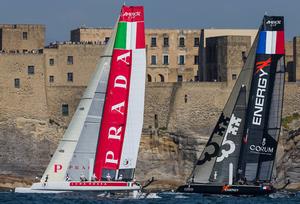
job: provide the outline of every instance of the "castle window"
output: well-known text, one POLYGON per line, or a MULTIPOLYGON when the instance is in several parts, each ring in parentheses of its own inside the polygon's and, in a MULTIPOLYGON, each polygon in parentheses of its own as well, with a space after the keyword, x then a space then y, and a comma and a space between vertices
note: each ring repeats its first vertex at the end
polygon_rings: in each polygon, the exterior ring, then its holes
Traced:
POLYGON ((244 63, 245 63, 247 59, 246 52, 244 51, 242 51, 242 59, 244 63))
POLYGON ((49 65, 52 66, 54 65, 54 59, 52 58, 50 59, 49 60, 49 65))
POLYGON ((163 47, 169 47, 169 37, 164 37, 163 40, 163 47))
POLYGON ((157 45, 157 40, 156 42, 157 38, 155 37, 151 37, 151 47, 156 47, 157 45))
POLYGON ((151 63, 152 65, 156 65, 157 64, 157 60, 156 55, 151 55, 151 63))
POLYGON ((152 82, 152 78, 151 75, 148 74, 147 77, 148 78, 148 82, 152 82))
POLYGON ((14 80, 14 84, 15 88, 20 88, 20 79, 19 78, 15 78, 14 80))
POLYGON ((74 73, 70 72, 68 73, 67 74, 67 81, 72 82, 73 82, 73 74, 74 73))
POLYGON ((159 74, 160 82, 164 82, 165 80, 164 81, 164 76, 161 74, 159 74))
POLYGON ((28 66, 28 75, 33 75, 34 73, 34 66, 30 65, 32 66, 28 66))
POLYGON ((163 55, 163 65, 168 65, 169 63, 169 56, 167 55, 163 55))
POLYGON ((194 47, 199 47, 200 43, 200 38, 199 37, 195 37, 194 40, 194 47))
POLYGON ((184 65, 185 63, 185 56, 183 55, 179 55, 179 59, 178 64, 180 65, 184 65))
POLYGON ((28 33, 27 32, 23 32, 23 40, 27 40, 28 38, 28 33))
POLYGON ((67 59, 67 64, 71 65, 72 63, 73 65, 73 56, 68 56, 67 59))
POLYGON ((109 37, 105 37, 104 44, 107 44, 110 38, 109 37))
POLYGON ((52 75, 50 76, 49 77, 49 82, 52 83, 54 82, 54 76, 52 75))
POLYGON ((62 104, 62 115, 64 116, 68 116, 69 114, 69 109, 68 104, 62 104))
POLYGON ((199 57, 200 56, 196 55, 194 57, 194 64, 197 65, 199 64, 199 57))
POLYGON ((236 80, 237 79, 237 75, 236 74, 232 74, 232 80, 236 80))
POLYGON ((180 37, 179 40, 179 47, 185 47, 185 38, 184 37, 180 37))
POLYGON ((177 77, 177 81, 180 82, 184 81, 183 80, 183 76, 182 75, 178 75, 177 77))

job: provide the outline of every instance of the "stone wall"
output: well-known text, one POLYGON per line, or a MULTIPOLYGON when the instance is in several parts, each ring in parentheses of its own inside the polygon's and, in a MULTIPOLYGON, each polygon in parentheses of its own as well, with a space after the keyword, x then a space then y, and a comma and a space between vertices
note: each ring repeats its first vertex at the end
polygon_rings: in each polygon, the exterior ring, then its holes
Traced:
POLYGON ((39 118, 48 118, 48 113, 47 102, 45 86, 45 78, 44 59, 44 55, 40 54, 0 54, 0 62, 1 66, 0 73, 0 95, 1 101, 0 106, 1 118, 16 117, 39 118), (34 66, 34 73, 30 74, 28 72, 28 66, 34 66), (19 79, 20 84, 19 88, 15 87, 15 79, 19 79))
POLYGON ((93 74, 94 70, 104 48, 104 45, 92 44, 61 44, 48 48, 44 49, 45 59, 45 64, 44 66, 46 70, 46 82, 47 86, 86 86, 88 83, 91 75, 93 74), (68 81, 67 74, 72 72, 73 76, 73 81, 68 81), (50 75, 54 77, 54 81, 50 83, 49 79, 50 75), (72 63, 70 60, 68 63, 68 57, 72 58, 72 63), (51 65, 50 60, 53 60, 51 65))
MULTIPOLYGON (((138 179, 145 179, 153 176, 167 184, 177 185, 184 182, 191 172, 194 163, 200 154, 230 93, 230 87, 225 83, 189 82, 187 83, 148 83, 146 90, 146 100, 144 116, 144 126, 136 172, 138 179)), ((67 126, 85 88, 77 86, 70 87, 66 86, 48 86, 41 93, 39 89, 32 89, 30 100, 24 97, 10 101, 9 109, 1 109, 0 134, 0 175, 23 176, 31 179, 42 174, 67 126), (70 116, 61 116, 61 103, 69 103, 70 116), (18 109, 20 100, 27 104, 18 109), (36 103, 29 110, 25 109, 32 103, 36 103), (16 110, 21 114, 16 114, 16 110)), ((287 83, 285 89, 283 117, 299 112, 300 102, 300 83, 287 83)), ((278 151, 278 158, 282 158, 286 153, 286 144, 282 141, 278 151)), ((277 172, 282 172, 286 175, 295 170, 290 168, 281 169, 277 172)))

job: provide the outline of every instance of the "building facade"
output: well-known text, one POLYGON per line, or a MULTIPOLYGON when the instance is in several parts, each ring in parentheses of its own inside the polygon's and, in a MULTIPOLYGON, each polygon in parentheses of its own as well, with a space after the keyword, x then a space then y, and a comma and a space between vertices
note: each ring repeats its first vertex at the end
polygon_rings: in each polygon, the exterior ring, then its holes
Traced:
POLYGON ((43 49, 45 44, 45 27, 44 25, 22 24, 0 24, 0 49, 2 52, 19 53, 38 52, 39 49, 43 49))
MULTIPOLYGON (((148 82, 170 82, 193 81, 209 81, 207 75, 210 71, 206 68, 205 58, 206 60, 205 54, 206 40, 211 37, 231 35, 234 36, 249 36, 252 44, 258 31, 253 29, 176 29, 146 29, 147 75, 148 82)), ((78 42, 94 43, 105 44, 108 40, 112 30, 108 28, 79 28, 71 31, 71 41, 78 42)))
POLYGON ((207 81, 224 82, 229 82, 234 81, 237 79, 241 69, 243 66, 247 58, 248 52, 251 46, 251 36, 221 36, 219 37, 213 37, 207 38, 206 43, 206 69, 207 67, 206 79, 207 81))
MULTIPOLYGON (((108 29, 77 29, 71 32, 71 39, 74 41, 51 44, 45 47, 44 42, 45 27, 41 25, 1 25, 0 32, 1 49, 0 54, 0 95, 2 99, 0 106, 0 113, 9 113, 17 116, 36 115, 40 117, 51 118, 56 121, 65 123, 69 121, 75 110, 77 105, 74 101, 78 101, 93 72, 112 31, 108 29), (38 107, 33 110, 32 106, 38 107)), ((207 81, 233 82, 238 76, 239 71, 242 67, 246 56, 257 31, 253 30, 253 35, 244 36, 234 35, 215 37, 222 34, 219 29, 214 33, 210 30, 152 29, 147 29, 146 33, 147 53, 147 76, 148 82, 181 82, 195 81, 201 79, 199 73, 206 73, 202 77, 207 81)), ((289 63, 293 58, 295 79, 299 80, 300 57, 300 38, 296 37, 293 42, 294 57, 289 57, 289 63)))

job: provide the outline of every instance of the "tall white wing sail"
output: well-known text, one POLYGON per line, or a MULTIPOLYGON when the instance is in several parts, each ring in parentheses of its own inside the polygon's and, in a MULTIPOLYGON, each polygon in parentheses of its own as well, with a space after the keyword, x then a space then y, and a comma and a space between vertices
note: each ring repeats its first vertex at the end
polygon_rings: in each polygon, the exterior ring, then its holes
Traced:
POLYGON ((90 160, 94 160, 99 133, 99 128, 100 126, 106 92, 108 77, 110 69, 111 58, 115 36, 115 31, 114 31, 102 55, 95 71, 83 95, 71 121, 63 137, 59 143, 59 145, 52 158, 44 174, 42 180, 48 177, 48 181, 65 181, 67 174, 73 180, 79 180, 80 175, 84 175, 86 178, 90 177, 89 169, 92 168, 90 160))

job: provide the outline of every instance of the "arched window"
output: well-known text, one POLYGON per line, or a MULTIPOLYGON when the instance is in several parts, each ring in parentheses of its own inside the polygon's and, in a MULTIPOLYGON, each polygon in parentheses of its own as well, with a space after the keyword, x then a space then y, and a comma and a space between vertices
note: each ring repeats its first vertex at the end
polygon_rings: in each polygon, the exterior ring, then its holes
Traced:
POLYGON ((165 80, 164 81, 164 76, 161 74, 159 74, 159 76, 160 82, 164 82, 165 80))
POLYGON ((152 78, 151 75, 148 74, 147 77, 148 78, 148 82, 152 82, 152 78))

